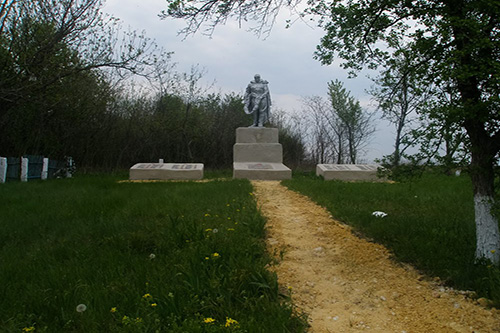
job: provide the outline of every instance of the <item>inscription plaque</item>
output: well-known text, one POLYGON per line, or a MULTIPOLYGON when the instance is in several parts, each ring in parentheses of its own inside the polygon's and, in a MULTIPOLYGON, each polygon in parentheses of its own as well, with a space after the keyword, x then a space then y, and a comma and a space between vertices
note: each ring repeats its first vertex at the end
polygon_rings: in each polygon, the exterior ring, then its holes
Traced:
POLYGON ((271 164, 267 164, 258 163, 254 164, 250 164, 248 165, 248 169, 255 170, 269 170, 273 169, 273 166, 271 164))

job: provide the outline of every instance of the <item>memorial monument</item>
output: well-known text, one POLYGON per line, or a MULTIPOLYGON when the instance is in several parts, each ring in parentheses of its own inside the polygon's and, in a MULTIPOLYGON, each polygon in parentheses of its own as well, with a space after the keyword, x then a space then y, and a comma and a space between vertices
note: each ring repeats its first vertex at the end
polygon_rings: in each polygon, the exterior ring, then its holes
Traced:
POLYGON ((268 81, 262 79, 257 73, 247 87, 244 98, 244 109, 246 113, 253 115, 253 124, 247 128, 241 127, 236 129, 236 142, 233 148, 233 178, 242 178, 256 180, 279 180, 291 178, 291 170, 282 163, 283 159, 283 153, 282 146, 278 141, 278 128, 265 128, 264 126, 269 120, 271 112, 271 100, 268 85, 268 81))
POLYGON ((244 110, 246 114, 253 114, 253 124, 249 127, 263 127, 265 123, 267 123, 270 117, 270 113, 271 103, 270 93, 268 87, 268 81, 262 80, 259 74, 255 74, 253 82, 252 80, 248 85, 244 97, 244 110))

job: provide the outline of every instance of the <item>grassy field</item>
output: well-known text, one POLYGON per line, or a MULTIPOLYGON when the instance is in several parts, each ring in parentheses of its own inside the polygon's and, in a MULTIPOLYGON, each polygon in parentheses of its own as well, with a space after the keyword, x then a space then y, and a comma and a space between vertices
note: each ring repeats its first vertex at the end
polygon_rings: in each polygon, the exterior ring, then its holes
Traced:
POLYGON ((265 269, 270 260, 263 241, 265 220, 260 216, 248 181, 216 181, 204 183, 118 183, 119 177, 107 176, 81 176, 73 179, 8 183, 0 186, 0 332, 203 332, 303 332, 306 325, 304 320, 294 314, 288 295, 280 295, 275 275, 265 269))
POLYGON ((335 218, 354 227, 355 231, 368 238, 387 246, 398 260, 410 263, 430 275, 439 277, 450 286, 463 289, 476 291, 479 296, 486 296, 493 300, 498 307, 500 303, 500 268, 485 264, 474 263, 475 237, 474 211, 471 181, 467 176, 453 177, 436 174, 426 174, 421 178, 403 183, 350 183, 334 181, 325 181, 311 175, 294 176, 293 180, 284 181, 285 185, 310 197, 315 201, 329 210, 335 218), (383 218, 372 216, 373 211, 381 211, 389 214, 383 218))

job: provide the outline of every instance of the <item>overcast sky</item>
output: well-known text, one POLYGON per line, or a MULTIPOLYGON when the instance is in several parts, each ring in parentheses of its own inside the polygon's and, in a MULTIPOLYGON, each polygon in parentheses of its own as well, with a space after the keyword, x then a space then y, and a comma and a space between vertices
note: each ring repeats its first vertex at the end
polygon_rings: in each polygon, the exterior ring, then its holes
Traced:
MULTIPOLYGON (((365 92, 371 85, 371 81, 362 74, 353 79, 348 79, 348 72, 340 68, 339 61, 329 66, 322 66, 319 61, 313 59, 313 53, 323 34, 323 30, 298 21, 286 30, 286 21, 290 13, 285 11, 281 13, 268 38, 259 38, 247 30, 249 26, 239 28, 237 22, 230 21, 224 26, 219 26, 210 38, 199 33, 186 38, 178 35, 178 31, 185 26, 184 21, 171 19, 161 20, 157 15, 167 7, 165 0, 106 0, 104 11, 121 20, 124 28, 129 27, 138 31, 145 31, 147 36, 153 39, 166 50, 174 52, 173 61, 177 63, 178 70, 189 72, 192 65, 198 65, 206 70, 204 77, 207 82, 216 81, 216 91, 243 93, 247 85, 256 73, 261 74, 262 78, 268 81, 274 108, 301 113, 302 108, 301 97, 317 95, 326 97, 327 83, 336 79, 341 80, 354 97, 358 99, 363 107, 373 109, 370 95, 365 92)), ((376 120, 377 132, 368 147, 365 158, 369 161, 392 152, 394 134, 392 128, 385 121, 376 120)))

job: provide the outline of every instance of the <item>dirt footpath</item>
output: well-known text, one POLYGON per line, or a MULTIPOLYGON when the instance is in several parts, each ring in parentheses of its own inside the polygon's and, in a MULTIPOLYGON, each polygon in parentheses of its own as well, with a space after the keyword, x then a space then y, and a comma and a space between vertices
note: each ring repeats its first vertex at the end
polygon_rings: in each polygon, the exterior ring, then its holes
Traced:
POLYGON ((353 332, 357 331, 398 332, 500 332, 500 310, 487 310, 458 292, 446 289, 427 279, 411 268, 400 265, 391 260, 389 252, 382 246, 354 236, 349 227, 334 221, 328 212, 305 197, 287 189, 276 181, 252 181, 256 198, 264 216, 268 217, 268 244, 270 252, 282 257, 275 268, 281 286, 292 289, 292 299, 299 309, 308 315, 311 327, 310 332, 353 332))

